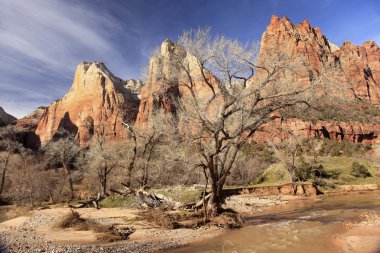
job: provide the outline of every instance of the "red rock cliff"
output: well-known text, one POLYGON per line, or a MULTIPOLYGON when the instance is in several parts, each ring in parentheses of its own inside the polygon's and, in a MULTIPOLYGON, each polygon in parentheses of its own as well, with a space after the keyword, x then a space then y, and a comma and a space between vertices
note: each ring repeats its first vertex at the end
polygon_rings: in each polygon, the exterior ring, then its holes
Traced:
POLYGON ((340 48, 329 42, 319 29, 312 26, 305 20, 299 24, 295 25, 286 17, 280 18, 273 16, 266 30, 262 36, 259 61, 270 62, 273 58, 275 53, 279 53, 286 60, 293 62, 299 61, 303 66, 296 70, 295 78, 302 79, 309 82, 326 73, 336 82, 336 85, 345 85, 352 87, 351 94, 344 94, 352 97, 356 97, 360 99, 366 100, 374 104, 380 104, 380 50, 374 41, 365 42, 362 46, 356 46, 346 41, 340 48))
POLYGON ((92 135, 101 132, 104 126, 106 136, 113 138, 124 138, 126 135, 121 123, 123 119, 131 120, 135 120, 138 104, 137 96, 127 89, 123 87, 124 81, 114 76, 106 67, 102 62, 84 62, 79 64, 76 70, 74 81, 70 90, 62 99, 56 101, 46 109, 39 123, 35 133, 40 138, 41 144, 44 144, 53 138, 59 128, 63 128, 76 134, 81 143, 88 141, 92 135))
POLYGON ((284 120, 279 117, 268 124, 261 126, 252 139, 252 141, 263 142, 277 137, 286 138, 289 132, 295 133, 301 136, 309 138, 315 138, 328 139, 338 141, 348 141, 356 143, 360 143, 375 144, 380 136, 380 125, 365 124, 330 121, 319 121, 315 123, 310 122, 298 119, 290 119, 284 120))

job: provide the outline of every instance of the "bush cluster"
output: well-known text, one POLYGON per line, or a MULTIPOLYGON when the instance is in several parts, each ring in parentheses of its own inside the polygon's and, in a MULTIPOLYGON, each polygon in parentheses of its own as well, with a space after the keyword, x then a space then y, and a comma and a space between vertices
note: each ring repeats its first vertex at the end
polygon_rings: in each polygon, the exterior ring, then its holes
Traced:
POLYGON ((352 166, 351 175, 355 177, 365 178, 367 177, 371 177, 371 173, 370 172, 366 166, 356 161, 352 163, 352 166))

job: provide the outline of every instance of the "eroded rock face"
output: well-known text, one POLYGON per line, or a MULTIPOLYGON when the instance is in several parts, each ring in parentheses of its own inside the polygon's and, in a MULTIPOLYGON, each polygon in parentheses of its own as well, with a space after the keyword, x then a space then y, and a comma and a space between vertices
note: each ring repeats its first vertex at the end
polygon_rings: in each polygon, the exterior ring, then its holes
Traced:
POLYGON ((177 46, 171 40, 165 40, 161 45, 160 52, 151 58, 149 65, 149 72, 148 74, 149 78, 145 86, 141 89, 140 98, 141 98, 139 110, 137 118, 136 125, 140 126, 144 126, 153 115, 155 111, 159 111, 160 110, 175 115, 176 111, 176 106, 174 102, 181 95, 178 87, 169 84, 168 80, 175 72, 173 68, 173 56, 181 55, 184 59, 186 56, 186 51, 177 46))
POLYGON ((35 133, 36 130, 39 123, 47 108, 48 107, 41 107, 43 106, 39 107, 30 114, 12 123, 17 128, 19 136, 19 137, 22 141, 25 147, 35 150, 39 148, 41 143, 39 138, 35 133))
POLYGON ((39 123, 35 133, 39 136, 42 145, 53 138, 57 131, 61 128, 65 129, 77 135, 78 139, 82 144, 87 142, 92 136, 103 132, 109 138, 125 138, 126 134, 122 124, 122 120, 134 121, 136 117, 138 105, 138 100, 137 95, 124 87, 124 81, 112 74, 102 62, 83 62, 77 66, 74 81, 70 90, 62 99, 56 101, 46 109, 39 123))
POLYGON ((340 141, 344 141, 344 140, 357 143, 363 143, 374 144, 379 141, 380 135, 380 125, 363 124, 355 123, 324 121, 319 121, 315 123, 297 119, 291 119, 283 120, 282 118, 278 117, 268 124, 261 126, 259 130, 258 130, 253 137, 253 141, 262 142, 276 137, 287 138, 287 133, 291 132, 307 138, 319 138, 340 141))
MULTIPOLYGON (((183 86, 184 83, 189 83, 189 81, 178 68, 178 64, 186 66, 193 80, 197 97, 201 99, 211 95, 211 90, 201 78, 202 74, 196 57, 191 54, 178 45, 167 39, 161 45, 160 52, 150 60, 149 71, 149 78, 141 90, 140 99, 141 97, 139 112, 137 118, 136 125, 143 126, 148 122, 155 112, 159 111, 171 114, 176 116, 176 101, 180 100, 182 104, 186 104, 191 95, 189 89, 183 86)), ((205 70, 204 74, 215 90, 218 94, 217 79, 212 73, 205 70)))
POLYGON ((276 54, 281 55, 286 61, 299 63, 296 72, 292 78, 302 80, 306 83, 315 80, 325 74, 335 81, 337 85, 344 85, 353 89, 347 90, 347 94, 341 94, 350 98, 357 98, 368 101, 374 104, 380 104, 380 50, 374 41, 365 42, 360 46, 353 45, 349 42, 345 42, 340 48, 332 44, 328 40, 321 32, 319 28, 312 27, 307 20, 295 25, 286 17, 280 18, 273 16, 268 27, 262 36, 260 54, 259 58, 261 62, 268 62, 272 61, 276 54))
POLYGON ((16 120, 18 119, 13 116, 5 112, 3 108, 1 106, 0 108, 0 127, 2 127, 8 125, 16 120))

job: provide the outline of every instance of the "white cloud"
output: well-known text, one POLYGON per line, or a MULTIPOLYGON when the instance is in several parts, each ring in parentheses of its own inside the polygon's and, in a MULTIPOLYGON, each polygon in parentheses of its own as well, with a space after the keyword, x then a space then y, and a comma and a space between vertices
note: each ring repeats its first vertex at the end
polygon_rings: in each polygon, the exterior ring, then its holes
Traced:
POLYGON ((18 105, 17 101, 29 98, 50 103, 53 99, 65 95, 57 93, 67 89, 71 82, 62 84, 62 82, 73 78, 76 65, 85 60, 100 60, 107 61, 112 60, 113 65, 117 67, 119 72, 126 67, 126 62, 121 56, 113 41, 113 36, 123 29, 118 21, 105 12, 100 14, 99 9, 92 8, 80 1, 38 0, 0 0, 0 75, 4 78, 0 78, 0 106, 7 107, 8 111, 15 111, 19 117, 34 109, 29 107, 32 103, 20 103, 25 105, 23 109, 8 108, 18 105), (59 88, 51 85, 61 86, 59 88))

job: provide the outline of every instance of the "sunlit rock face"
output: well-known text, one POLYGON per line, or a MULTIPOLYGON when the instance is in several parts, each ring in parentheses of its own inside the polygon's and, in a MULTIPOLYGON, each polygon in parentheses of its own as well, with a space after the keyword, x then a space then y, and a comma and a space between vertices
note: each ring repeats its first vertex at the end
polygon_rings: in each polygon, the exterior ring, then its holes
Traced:
MULTIPOLYGON (((58 100, 44 110, 35 132, 42 144, 52 139, 60 127, 77 134, 81 143, 86 143, 93 135, 104 130, 107 136, 120 139, 126 138, 126 134, 121 123, 124 119, 133 122, 138 126, 144 126, 153 116, 155 112, 160 111, 173 116, 177 113, 176 101, 180 100, 185 103, 191 97, 186 89, 177 85, 172 85, 173 79, 177 82, 186 82, 181 75, 176 67, 177 62, 186 63, 190 70, 192 76, 201 76, 196 57, 168 39, 161 44, 160 50, 150 59, 148 74, 144 83, 138 80, 130 80, 124 81, 116 77, 100 62, 81 63, 77 68, 73 84, 70 90, 62 99, 58 100)), ((288 72, 289 80, 300 81, 309 84, 321 77, 326 75, 338 85, 353 87, 341 96, 369 102, 376 105, 380 104, 380 50, 374 41, 365 42, 362 46, 356 46, 348 42, 339 47, 330 42, 319 29, 312 26, 305 20, 299 24, 293 24, 289 19, 273 16, 266 30, 262 36, 261 45, 258 62, 266 64, 274 61, 279 54, 286 61, 299 63, 295 72, 288 72)), ((270 124, 263 126, 254 138, 259 141, 268 138, 273 138, 273 134, 268 135, 267 130, 273 128, 281 135, 278 131, 283 128, 300 132, 307 136, 314 137, 321 136, 325 138, 358 142, 376 142, 380 126, 325 121, 314 124, 297 119, 283 120, 279 117, 270 124)), ((210 90, 195 78, 197 94, 206 97, 210 94, 210 90)), ((216 89, 218 80, 213 74, 206 71, 206 76, 216 89)))
POLYGON ((287 62, 296 62, 300 63, 295 71, 293 75, 294 79, 302 80, 307 83, 317 79, 323 75, 327 76, 334 81, 336 85, 345 85, 353 88, 341 95, 368 101, 373 104, 380 104, 380 50, 374 41, 365 42, 360 46, 356 46, 349 42, 345 42, 340 48, 329 42, 319 29, 311 26, 307 20, 295 25, 286 17, 280 18, 273 16, 266 30, 262 36, 259 61, 269 63, 274 60, 275 54, 280 54, 287 62))
POLYGON ((49 106, 45 111, 39 123, 35 133, 40 138, 41 144, 44 144, 53 138, 57 131, 61 128, 65 129, 77 135, 81 144, 88 142, 92 135, 103 134, 110 138, 125 138, 126 134, 122 125, 123 120, 130 121, 134 121, 136 117, 139 102, 136 94, 128 89, 124 87, 124 81, 112 74, 102 62, 83 62, 77 66, 74 81, 70 90, 63 98, 56 101, 49 106))
MULTIPOLYGON (((141 100, 136 123, 137 126, 144 126, 151 118, 155 112, 159 111, 174 115, 176 114, 176 101, 181 101, 182 105, 186 105, 191 95, 189 89, 182 84, 190 83, 183 71, 179 71, 178 63, 187 67, 193 80, 197 97, 201 99, 211 96, 211 89, 202 81, 203 77, 196 57, 191 54, 177 44, 167 39, 161 45, 159 52, 151 58, 149 66, 148 80, 141 90, 140 96, 141 100)), ((205 71, 204 73, 209 83, 213 86, 214 90, 218 93, 217 79, 212 73, 205 71)))
POLYGON ((179 55, 186 55, 186 52, 170 40, 165 40, 162 44, 159 52, 151 58, 149 65, 148 79, 146 83, 142 88, 140 94, 140 105, 137 117, 136 125, 143 126, 148 122, 156 111, 163 111, 174 115, 176 112, 176 108, 174 100, 180 96, 179 88, 168 84, 168 80, 169 76, 173 75, 175 71, 173 68, 173 57, 179 55))
POLYGON ((14 121, 17 119, 13 116, 5 112, 3 108, 1 106, 0 109, 0 127, 2 127, 8 125, 14 121))
POLYGON ((264 142, 278 137, 284 139, 288 138, 287 134, 292 133, 302 137, 310 138, 327 139, 338 141, 348 141, 356 143, 361 143, 374 144, 379 141, 380 135, 380 125, 365 124, 341 122, 329 121, 319 121, 315 123, 298 119, 289 119, 285 120, 279 117, 268 124, 261 126, 253 137, 251 141, 264 142))

